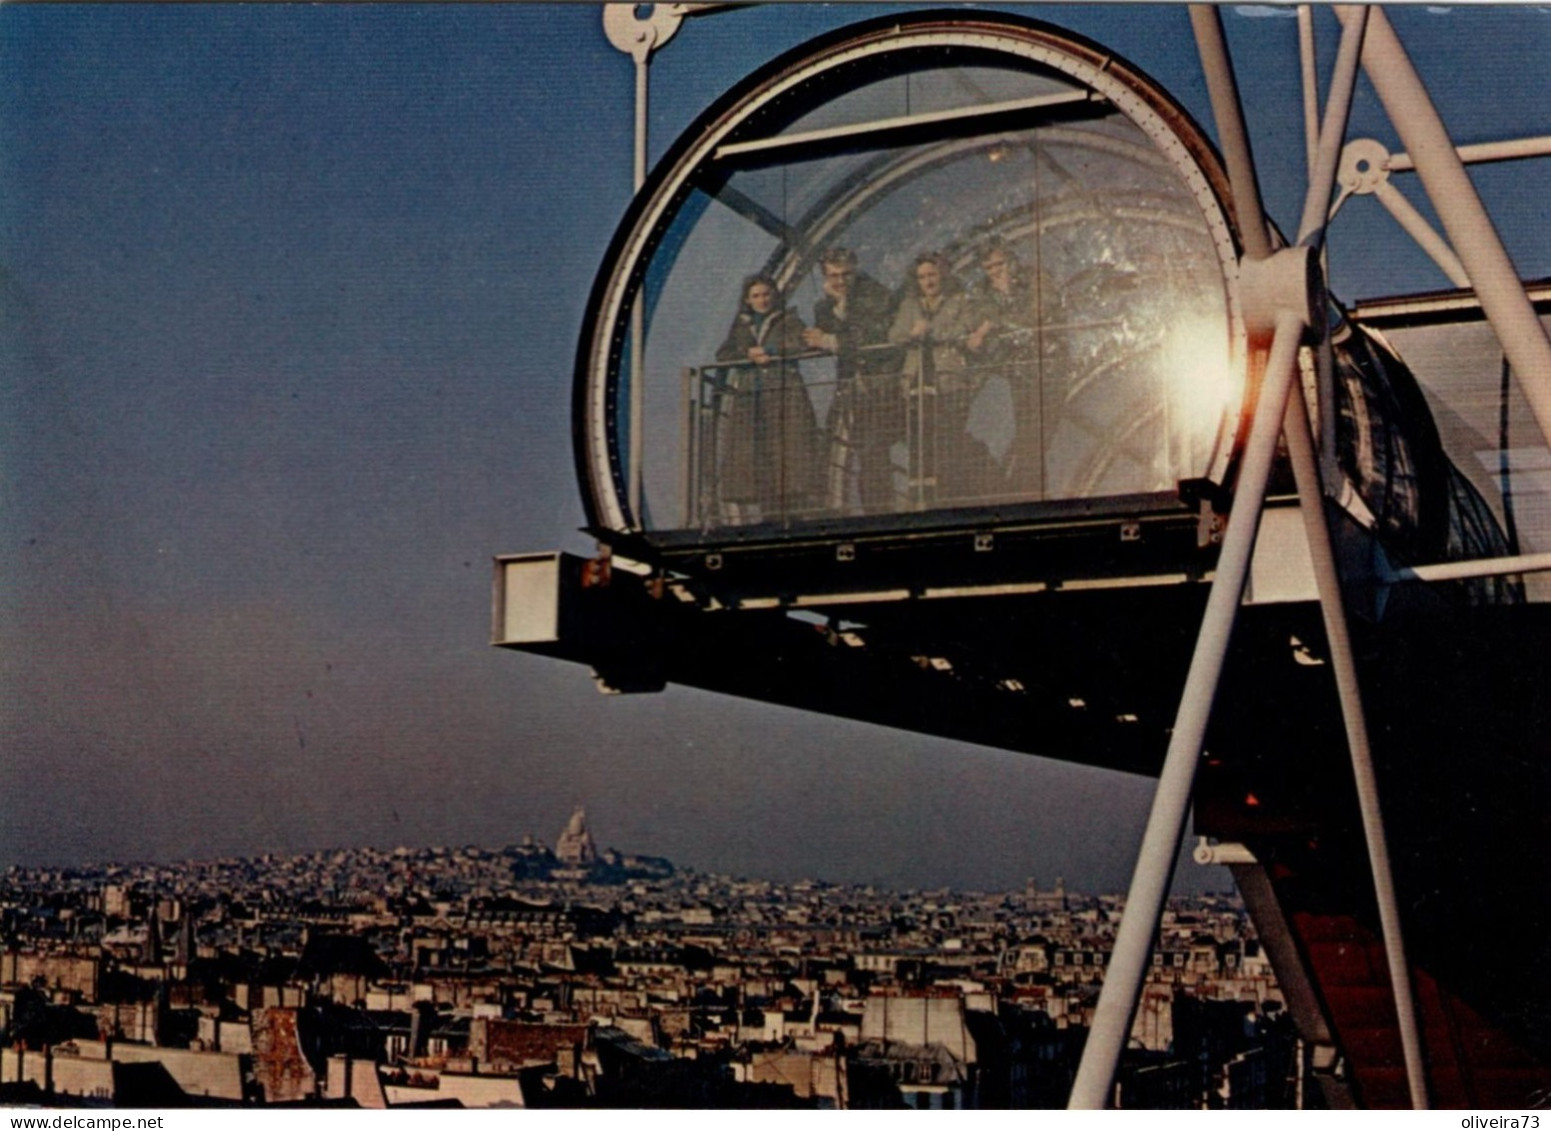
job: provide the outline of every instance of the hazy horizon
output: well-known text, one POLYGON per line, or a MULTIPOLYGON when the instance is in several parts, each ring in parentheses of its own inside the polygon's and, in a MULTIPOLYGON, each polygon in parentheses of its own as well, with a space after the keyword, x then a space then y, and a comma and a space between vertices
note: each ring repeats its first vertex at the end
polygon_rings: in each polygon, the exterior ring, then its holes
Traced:
MULTIPOLYGON (((916 889, 1015 890, 1030 876, 1087 891, 1124 891, 1152 792, 1151 780, 674 688, 657 695, 600 697, 584 668, 489 647, 490 560, 497 554, 558 548, 589 555, 571 450, 571 368, 588 291, 630 194, 633 67, 605 38, 595 5, 151 5, 0 5, 0 535, 0 734, 0 866, 305 854, 328 846, 504 844, 558 826, 581 803, 601 842, 719 873, 822 878, 916 889)), ((1551 19, 1542 9, 1389 9, 1461 143, 1541 132, 1551 19)), ((887 6, 746 7, 688 21, 652 65, 652 159, 732 82, 792 46, 887 6)), ((1285 228, 1295 224, 1305 173, 1292 9, 1225 8, 1269 209, 1285 228)), ((1008 6, 1102 42, 1152 75, 1214 134, 1183 7, 1008 6)), ((1447 285, 1372 201, 1351 200, 1331 231, 1332 276, 1348 299, 1447 285)), ((1522 274, 1551 276, 1551 235, 1521 162, 1474 171, 1522 274)), ((1364 85, 1352 130, 1399 146, 1364 85)), ((1226 872, 1183 863, 1175 875, 1181 890, 1222 889, 1226 872)), ((1334 17, 1319 10, 1322 74, 1335 53, 1334 17)))

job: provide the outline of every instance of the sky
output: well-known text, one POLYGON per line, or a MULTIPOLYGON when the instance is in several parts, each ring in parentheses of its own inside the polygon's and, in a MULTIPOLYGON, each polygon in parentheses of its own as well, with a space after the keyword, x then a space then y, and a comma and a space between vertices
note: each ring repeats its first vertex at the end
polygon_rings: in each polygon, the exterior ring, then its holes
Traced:
MULTIPOLYGON (((578 804, 601 843, 729 874, 988 891, 1056 878, 1088 891, 1124 889, 1152 790, 1147 780, 674 688, 658 695, 600 697, 583 668, 488 646, 491 557, 551 548, 590 554, 571 455, 571 371, 587 293, 630 194, 633 66, 606 41, 595 5, 4 5, 0 22, 0 866, 210 858, 360 845, 508 844, 531 832, 550 843, 578 804)), ((1458 142, 1549 133, 1551 16, 1544 10, 1415 7, 1390 11, 1458 142)), ((759 5, 689 20, 652 64, 650 153, 655 157, 727 86, 785 49, 886 7, 759 5)), ((1288 8, 1224 8, 1270 214, 1295 228, 1304 182, 1295 23, 1288 8)), ((1151 74, 1212 131, 1185 10, 1171 5, 1011 7, 1100 41, 1151 74)), ((1350 299, 1447 285, 1370 200, 1355 200, 1331 230, 1333 288, 1350 299)), ((1481 168, 1476 177, 1522 275, 1551 276, 1543 161, 1481 168)), ((1353 129, 1401 149, 1364 86, 1353 129)), ((1223 887, 1227 873, 1184 865, 1180 888, 1223 887)), ((1321 73, 1328 74, 1337 31, 1320 12, 1321 73)))

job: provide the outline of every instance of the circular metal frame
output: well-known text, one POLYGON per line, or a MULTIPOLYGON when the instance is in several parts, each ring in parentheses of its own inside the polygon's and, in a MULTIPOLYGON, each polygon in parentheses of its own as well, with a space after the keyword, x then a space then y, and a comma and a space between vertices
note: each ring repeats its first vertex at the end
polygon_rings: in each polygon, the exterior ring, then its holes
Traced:
MULTIPOLYGON (((1181 179, 1200 209, 1222 267, 1232 363, 1243 370, 1248 351, 1238 284, 1240 242, 1227 179, 1215 150, 1194 121, 1161 87, 1132 65, 1082 38, 1034 21, 1000 14, 923 12, 857 24, 793 50, 744 80, 710 107, 671 148, 633 201, 615 235, 591 295, 578 354, 573 419, 577 469, 591 531, 600 536, 651 536, 629 505, 628 470, 621 465, 620 450, 630 428, 619 386, 630 312, 652 256, 687 195, 698 171, 726 144, 754 134, 752 130, 843 94, 859 69, 877 78, 918 63, 924 50, 958 50, 1032 71, 1044 70, 1093 92, 1139 127, 1181 179)), ((1220 483, 1226 478, 1241 424, 1245 385, 1241 384, 1239 402, 1228 407, 1207 478, 1220 483)))

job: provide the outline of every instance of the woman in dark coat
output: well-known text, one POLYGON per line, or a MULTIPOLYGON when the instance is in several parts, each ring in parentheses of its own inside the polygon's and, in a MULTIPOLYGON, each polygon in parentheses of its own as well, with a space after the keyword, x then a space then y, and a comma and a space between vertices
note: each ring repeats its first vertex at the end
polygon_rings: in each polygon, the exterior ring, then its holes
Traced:
POLYGON ((731 403, 723 422, 720 492, 732 522, 775 521, 811 506, 813 486, 820 482, 820 446, 816 416, 794 356, 802 350, 804 325, 793 308, 780 306, 778 287, 768 276, 756 275, 744 280, 739 310, 717 355, 717 361, 733 363, 724 372, 731 403), (758 504, 758 514, 749 514, 749 504, 758 504))

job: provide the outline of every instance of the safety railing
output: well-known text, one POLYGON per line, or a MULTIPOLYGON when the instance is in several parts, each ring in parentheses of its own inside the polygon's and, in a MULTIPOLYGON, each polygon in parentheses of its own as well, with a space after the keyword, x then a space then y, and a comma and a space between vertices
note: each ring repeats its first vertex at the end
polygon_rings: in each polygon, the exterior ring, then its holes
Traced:
POLYGON ((967 366, 937 372, 932 357, 954 347, 943 342, 920 345, 865 347, 843 360, 821 350, 770 358, 766 363, 726 362, 684 370, 685 436, 682 456, 684 527, 708 530, 725 526, 790 523, 847 515, 903 513, 937 507, 982 504, 1022 497, 1026 491, 1013 477, 1013 440, 1019 430, 1037 429, 1037 409, 1014 405, 1015 375, 1008 364, 967 366))
MULTIPOLYGON (((1088 400, 1111 396, 1123 384, 1125 396, 1137 397, 1136 379, 1125 376, 1126 358, 1144 354, 1156 344, 1131 335, 1121 318, 1004 331, 991 336, 972 354, 961 339, 864 346, 843 356, 816 349, 754 361, 719 362, 683 370, 682 527, 707 532, 722 527, 777 526, 849 516, 896 514, 1091 495, 1105 468, 1123 459, 1149 467, 1173 461, 1161 408, 1155 423, 1162 439, 1136 436, 1151 410, 1127 414, 1123 429, 1086 414, 1088 400), (1094 331, 1110 340, 1104 351, 1081 348, 1094 331)), ((1161 377, 1148 377, 1141 395, 1151 407, 1166 404, 1161 377)))

